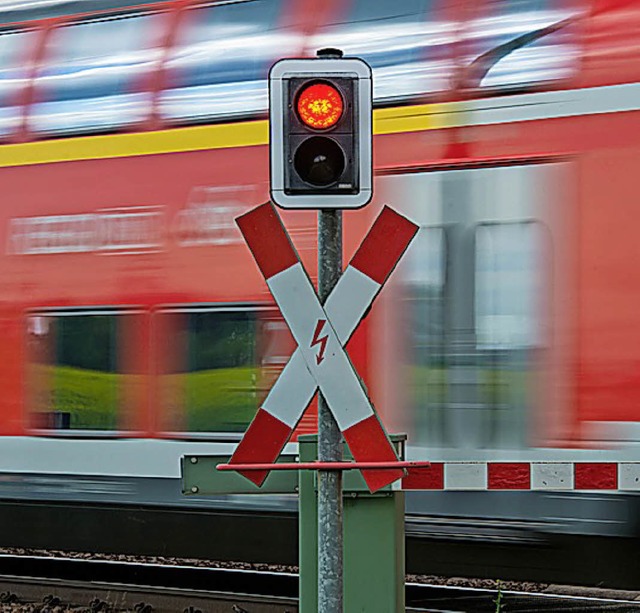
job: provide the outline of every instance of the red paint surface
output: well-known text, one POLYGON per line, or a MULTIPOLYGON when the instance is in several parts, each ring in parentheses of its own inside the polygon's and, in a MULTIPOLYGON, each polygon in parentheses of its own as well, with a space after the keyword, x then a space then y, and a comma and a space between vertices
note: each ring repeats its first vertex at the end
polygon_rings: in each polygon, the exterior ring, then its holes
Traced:
MULTIPOLYGON (((230 459, 229 464, 266 463, 274 463, 292 434, 292 430, 288 426, 266 411, 260 408, 230 459)), ((237 471, 258 486, 262 485, 268 474, 268 470, 260 471, 237 471)))
MULTIPOLYGON (((397 457, 394 449, 376 415, 372 415, 347 429, 342 433, 355 460, 359 462, 375 461, 380 462, 388 462, 397 461, 397 457)), ((362 474, 369 488, 373 492, 395 481, 404 475, 404 470, 363 470, 362 474)))
POLYGON ((266 203, 238 218, 236 221, 263 275, 267 279, 299 262, 296 253, 279 216, 271 203, 266 203))
POLYGON ((618 463, 576 463, 574 466, 574 489, 578 490, 585 489, 596 489, 600 490, 604 489, 615 490, 618 486, 618 463))
POLYGON ((406 248, 419 229, 417 225, 397 213, 388 207, 385 207, 377 219, 350 262, 352 266, 382 285, 395 267, 406 248))
POLYGON ((604 85, 640 81, 640 46, 638 42, 638 24, 640 20, 640 4, 635 0, 592 0, 588 9, 587 16, 577 27, 582 40, 581 49, 581 73, 577 79, 579 86, 604 85))
POLYGON ((444 463, 431 463, 429 467, 413 468, 409 468, 406 475, 402 480, 402 490, 439 490, 444 489, 444 463))
POLYGON ((583 156, 579 179, 582 187, 580 216, 579 277, 581 299, 577 315, 577 322, 580 333, 580 348, 576 382, 578 393, 577 418, 581 421, 640 421, 640 308, 640 277, 637 218, 637 175, 640 147, 631 148, 595 151, 583 156))
POLYGON ((249 471, 272 470, 280 471, 301 470, 327 470, 338 471, 372 469, 387 469, 392 470, 398 468, 407 468, 414 467, 418 468, 423 464, 430 464, 410 461, 372 462, 336 461, 313 461, 311 462, 284 462, 262 463, 245 463, 223 464, 218 465, 218 470, 223 471, 249 471))
POLYGON ((514 490, 531 489, 530 468, 530 463, 497 463, 493 462, 488 464, 488 489, 514 490))

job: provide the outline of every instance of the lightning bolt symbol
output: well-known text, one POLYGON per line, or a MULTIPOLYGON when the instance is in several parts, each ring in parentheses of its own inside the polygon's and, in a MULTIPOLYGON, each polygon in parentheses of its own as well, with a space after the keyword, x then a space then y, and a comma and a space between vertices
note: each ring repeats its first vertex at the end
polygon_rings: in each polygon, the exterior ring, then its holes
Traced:
POLYGON ((326 323, 326 319, 318 319, 312 341, 310 347, 317 345, 319 345, 319 351, 316 357, 317 366, 324 360, 324 357, 328 336, 327 334, 321 337, 319 336, 321 333, 326 323))

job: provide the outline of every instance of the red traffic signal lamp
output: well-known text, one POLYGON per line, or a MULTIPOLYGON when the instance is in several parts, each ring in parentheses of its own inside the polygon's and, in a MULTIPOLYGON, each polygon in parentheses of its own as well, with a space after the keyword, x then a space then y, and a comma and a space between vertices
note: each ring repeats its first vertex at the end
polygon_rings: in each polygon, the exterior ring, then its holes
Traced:
POLYGON ((298 94, 296 106, 296 111, 301 121, 311 128, 321 130, 332 128, 340 119, 344 112, 344 104, 342 95, 338 89, 330 83, 319 81, 304 86, 298 94))
POLYGON ((335 56, 300 60, 281 60, 272 67, 269 77, 270 93, 270 163, 271 195, 274 202, 284 208, 358 208, 371 200, 372 190, 371 120, 371 68, 361 59, 345 59, 335 56))

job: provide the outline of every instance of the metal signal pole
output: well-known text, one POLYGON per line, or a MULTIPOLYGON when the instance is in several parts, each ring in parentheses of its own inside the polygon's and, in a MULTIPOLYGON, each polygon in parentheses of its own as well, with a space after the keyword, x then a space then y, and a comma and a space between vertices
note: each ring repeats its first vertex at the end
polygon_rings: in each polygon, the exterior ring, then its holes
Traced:
MULTIPOLYGON (((373 187, 372 164, 372 68, 360 58, 344 58, 341 50, 333 48, 318 49, 317 58, 285 59, 276 62, 269 72, 270 162, 270 194, 274 203, 286 209, 318 209, 318 246, 319 252, 318 295, 323 306, 342 273, 342 209, 363 207, 371 200, 373 187)), ((318 503, 317 611, 321 613, 343 613, 343 524, 342 473, 324 469, 317 473, 318 503)), ((324 397, 320 392, 318 407, 318 462, 340 462, 342 458, 342 434, 324 397)), ((330 363, 347 365, 348 359, 340 346, 330 363)), ((316 365, 306 357, 308 367, 317 381, 314 367, 324 360, 324 344, 321 353, 310 359, 319 359, 316 365)), ((366 413, 374 413, 366 395, 355 390, 366 413)), ((338 380, 341 375, 323 366, 322 373, 333 372, 338 380)), ((332 343, 340 342, 332 330, 332 343)), ((355 389, 353 373, 350 386, 355 389)))
MULTIPOLYGON (((343 519, 342 496, 342 471, 318 470, 318 613, 343 613, 343 519)), ((338 209, 320 209, 318 219, 318 290, 320 301, 324 303, 339 279, 342 271, 342 211, 338 209)), ((318 461, 323 462, 342 460, 342 435, 334 417, 327 404, 322 392, 320 392, 318 406, 318 461)))

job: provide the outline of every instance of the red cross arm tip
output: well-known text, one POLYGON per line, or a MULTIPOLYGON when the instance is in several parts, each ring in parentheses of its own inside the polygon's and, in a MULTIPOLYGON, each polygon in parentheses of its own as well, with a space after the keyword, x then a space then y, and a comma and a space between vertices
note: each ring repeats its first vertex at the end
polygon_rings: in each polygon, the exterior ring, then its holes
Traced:
POLYGON ((277 212, 271 203, 267 202, 236 218, 236 222, 247 243, 252 254, 265 279, 267 279, 297 263, 299 259, 277 212))
POLYGON ((419 229, 417 225, 389 207, 385 206, 351 260, 350 265, 356 268, 382 286, 394 269, 403 254, 419 229))

